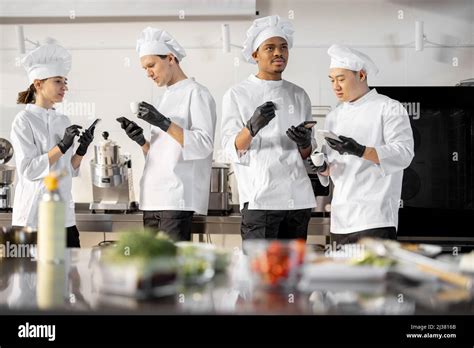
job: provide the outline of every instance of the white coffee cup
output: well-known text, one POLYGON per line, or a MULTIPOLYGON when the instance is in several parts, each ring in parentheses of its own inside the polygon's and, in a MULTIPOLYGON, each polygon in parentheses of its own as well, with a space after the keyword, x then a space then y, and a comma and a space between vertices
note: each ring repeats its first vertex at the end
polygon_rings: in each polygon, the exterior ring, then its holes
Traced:
POLYGON ((318 167, 323 165, 324 161, 324 154, 322 153, 314 151, 312 155, 311 153, 311 161, 312 161, 314 165, 318 167))
POLYGON ((133 114, 138 114, 139 106, 139 102, 131 102, 130 104, 130 108, 133 114))

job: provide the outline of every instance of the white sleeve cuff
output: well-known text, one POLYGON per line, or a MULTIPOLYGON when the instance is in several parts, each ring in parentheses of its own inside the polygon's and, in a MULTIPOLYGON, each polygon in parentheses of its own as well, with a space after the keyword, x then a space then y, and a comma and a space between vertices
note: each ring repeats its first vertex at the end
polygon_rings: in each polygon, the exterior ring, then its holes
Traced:
POLYGON ((235 140, 238 134, 229 137, 226 146, 226 153, 228 157, 229 160, 234 163, 249 166, 250 162, 249 150, 244 151, 240 151, 236 149, 235 144, 235 140))

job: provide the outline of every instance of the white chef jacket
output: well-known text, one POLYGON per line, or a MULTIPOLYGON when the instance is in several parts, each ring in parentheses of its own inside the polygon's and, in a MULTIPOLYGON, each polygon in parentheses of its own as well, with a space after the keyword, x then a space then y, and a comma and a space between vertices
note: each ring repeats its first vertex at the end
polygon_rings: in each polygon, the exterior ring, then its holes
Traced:
MULTIPOLYGON (((285 80, 273 81, 260 79, 254 75, 250 75, 247 79, 229 89, 223 97, 222 136, 222 146, 233 164, 238 186, 240 205, 241 210, 247 201, 249 209, 278 210, 295 210, 315 207, 316 203, 311 183, 306 171, 303 160, 295 143, 285 133, 292 125, 296 126, 302 122, 312 120, 310 99, 303 89, 285 80), (265 127, 261 129, 253 139, 248 150, 240 154, 235 148, 235 138, 255 112, 256 108, 268 101, 272 101, 277 105, 276 116, 265 127)), ((311 146, 316 149, 316 141, 313 137, 311 146)))
POLYGON ((12 225, 17 226, 26 226, 36 229, 38 221, 38 211, 39 203, 46 189, 42 180, 51 172, 64 170, 66 174, 59 182, 59 193, 66 206, 65 219, 65 228, 76 225, 74 203, 71 192, 72 184, 72 177, 78 175, 79 169, 73 169, 71 159, 74 152, 73 146, 51 166, 49 165, 48 152, 62 140, 65 130, 71 123, 68 117, 57 112, 53 109, 45 109, 34 104, 27 104, 24 110, 19 112, 13 120, 11 132, 11 139, 15 154, 16 169, 18 176, 13 204, 12 225))
POLYGON ((208 89, 191 79, 184 79, 168 87, 156 109, 182 128, 184 133, 184 146, 180 145, 175 139, 158 127, 151 126, 151 133, 150 148, 146 156, 144 172, 140 182, 140 210, 170 210, 193 211, 199 214, 207 215, 209 199, 211 169, 212 165, 213 143, 216 119, 215 102, 208 89))
MULTIPOLYGON (((341 155, 326 144, 322 151, 327 154, 327 158, 330 165, 330 177, 334 184, 333 198, 331 204, 331 232, 337 234, 346 234, 373 228, 390 227, 398 228, 398 211, 401 195, 403 170, 409 166, 414 156, 414 146, 413 135, 408 115, 401 103, 386 96, 378 94, 376 90, 372 90, 354 102, 344 102, 326 116, 325 128, 336 134, 352 138, 362 145, 375 148, 379 158, 380 164, 351 155, 341 155)), ((319 176, 322 184, 327 186, 329 182, 328 177, 319 176)))

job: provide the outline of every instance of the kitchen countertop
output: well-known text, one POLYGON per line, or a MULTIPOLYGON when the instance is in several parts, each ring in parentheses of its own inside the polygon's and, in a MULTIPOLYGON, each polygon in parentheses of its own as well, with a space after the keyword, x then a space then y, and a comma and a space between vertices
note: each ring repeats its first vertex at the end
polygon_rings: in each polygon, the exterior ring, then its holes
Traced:
MULTIPOLYGON (((88 203, 76 203, 76 218, 77 226, 80 232, 119 232, 131 229, 135 230, 143 228, 143 214, 139 211, 124 213, 108 213, 100 212, 94 213, 90 211, 88 203)), ((204 234, 215 235, 240 235, 240 229, 241 217, 238 205, 231 205, 231 210, 224 215, 219 212, 210 212, 208 216, 198 215, 194 215, 193 220, 192 233, 199 235, 199 240, 204 242, 204 234)), ((458 247, 458 250, 468 251, 473 249, 474 238, 469 242, 471 246, 466 246, 464 242, 470 238, 452 238, 419 236, 415 234, 410 236, 400 236, 396 239, 403 242, 436 244, 442 245, 444 251, 451 252, 454 246, 458 247)), ((325 244, 330 244, 330 218, 329 213, 313 212, 308 227, 308 236, 322 236, 325 240, 325 244)), ((0 226, 10 227, 12 214, 9 212, 0 212, 0 226)))
MULTIPOLYGON (((86 203, 76 203, 76 218, 77 226, 80 232, 117 232, 132 228, 134 229, 143 227, 143 215, 140 211, 128 213, 105 213, 101 212, 93 213, 88 209, 89 205, 86 203)), ((231 234, 240 235, 240 230, 241 216, 237 205, 233 205, 232 208, 227 215, 223 215, 211 214, 206 216, 202 215, 194 215, 193 220, 193 233, 198 234, 231 234)), ((308 228, 308 235, 312 235, 329 236, 330 218, 321 213, 312 213, 319 216, 312 216, 308 228)), ((11 213, 2 212, 0 215, 0 226, 11 226, 11 213)))
POLYGON ((230 272, 216 276, 212 281, 202 286, 180 287, 177 293, 170 296, 148 300, 137 300, 132 298, 101 294, 98 290, 97 277, 100 273, 96 256, 100 249, 69 249, 64 266, 47 266, 28 258, 0 259, 0 311, 5 314, 25 313, 104 314, 252 314, 386 314, 390 315, 433 314, 474 314, 474 303, 472 293, 437 282, 420 283, 410 282, 394 275, 382 281, 374 282, 338 284, 319 284, 311 291, 300 292, 295 289, 274 291, 252 288, 247 281, 237 281, 234 273, 230 272))

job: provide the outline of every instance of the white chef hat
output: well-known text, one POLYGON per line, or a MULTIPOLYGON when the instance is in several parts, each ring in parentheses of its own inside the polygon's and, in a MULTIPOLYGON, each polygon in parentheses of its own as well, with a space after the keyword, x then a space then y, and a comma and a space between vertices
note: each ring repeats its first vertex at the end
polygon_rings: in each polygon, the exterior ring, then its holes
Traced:
POLYGON ((186 56, 185 49, 166 31, 158 28, 146 27, 142 32, 137 42, 136 49, 139 54, 140 58, 147 55, 166 55, 171 53, 180 61, 186 56))
POLYGON ((32 51, 22 58, 21 63, 27 72, 30 85, 36 79, 40 80, 57 76, 66 77, 71 68, 71 61, 72 63, 71 55, 65 48, 57 44, 46 44, 39 47, 32 51))
POLYGON ((368 75, 377 74, 379 70, 375 64, 370 57, 361 52, 351 48, 345 46, 339 45, 334 44, 329 48, 327 52, 331 59, 330 68, 341 68, 356 71, 364 70, 368 75))
POLYGON ((255 60, 252 57, 252 53, 256 51, 261 44, 266 40, 272 37, 281 37, 286 40, 289 48, 291 48, 293 44, 293 34, 294 32, 292 23, 286 20, 282 20, 279 16, 275 15, 256 19, 247 32, 247 37, 244 43, 244 47, 242 53, 247 62, 256 64, 255 60))

